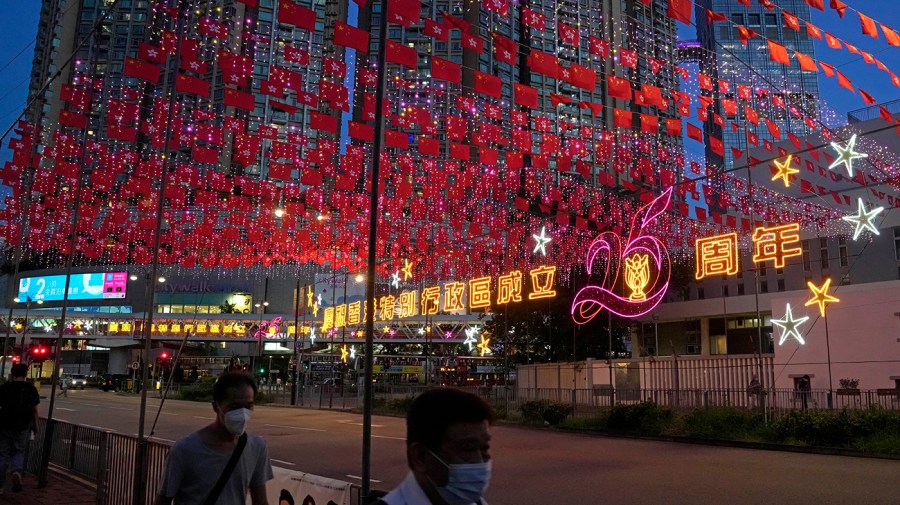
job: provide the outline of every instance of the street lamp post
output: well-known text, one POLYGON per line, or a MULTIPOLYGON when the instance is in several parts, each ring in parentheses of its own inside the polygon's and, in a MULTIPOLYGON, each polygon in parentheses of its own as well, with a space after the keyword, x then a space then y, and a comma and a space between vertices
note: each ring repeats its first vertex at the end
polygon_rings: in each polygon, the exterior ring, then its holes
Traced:
POLYGON ((261 360, 263 352, 263 340, 265 336, 262 330, 263 321, 263 317, 265 313, 265 309, 269 304, 269 302, 264 300, 260 303, 256 303, 255 306, 259 312, 259 321, 257 331, 259 337, 257 343, 257 351, 254 358, 251 370, 255 370, 257 359, 261 365, 261 360))

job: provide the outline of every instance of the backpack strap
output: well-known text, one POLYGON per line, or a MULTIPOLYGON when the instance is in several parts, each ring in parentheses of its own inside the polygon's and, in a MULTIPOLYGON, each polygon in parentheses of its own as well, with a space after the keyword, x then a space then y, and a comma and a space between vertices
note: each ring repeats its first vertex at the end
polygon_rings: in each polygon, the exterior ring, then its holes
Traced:
POLYGON ((221 494, 226 483, 230 478, 238 462, 247 443, 248 436, 245 431, 241 436, 218 480, 204 502, 204 505, 214 505, 221 494))

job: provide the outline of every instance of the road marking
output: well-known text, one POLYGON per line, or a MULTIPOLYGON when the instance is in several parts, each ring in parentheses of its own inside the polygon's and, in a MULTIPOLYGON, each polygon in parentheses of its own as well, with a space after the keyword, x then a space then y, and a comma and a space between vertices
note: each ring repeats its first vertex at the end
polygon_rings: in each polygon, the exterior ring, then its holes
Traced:
MULTIPOLYGON (((351 420, 338 420, 337 422, 339 423, 352 425, 363 426, 363 424, 358 422, 355 422, 351 420)), ((379 428, 384 426, 380 425, 374 424, 370 426, 374 427, 372 428, 376 427, 379 428)))
POLYGON ((192 416, 195 418, 200 419, 213 420, 216 418, 212 417, 198 416, 192 416))
POLYGON ((89 403, 83 403, 83 405, 88 406, 98 407, 101 405, 89 403))
POLYGON ((271 461, 283 464, 291 465, 292 466, 296 466, 296 464, 291 462, 271 458, 270 457, 271 461))
POLYGON ((55 407, 59 410, 70 411, 76 411, 76 409, 72 409, 61 407, 55 407))
POLYGON ((125 410, 130 411, 134 409, 130 408, 116 407, 111 406, 107 406, 103 408, 119 410, 125 410))
POLYGON ((376 435, 370 435, 374 438, 392 439, 395 440, 406 440, 405 438, 399 437, 384 436, 376 435))
MULTIPOLYGON (((358 480, 362 480, 362 477, 349 474, 346 474, 347 477, 350 478, 358 480)), ((370 481, 373 482, 381 483, 382 482, 381 480, 373 479, 370 478, 370 481)))
POLYGON ((265 426, 272 427, 285 428, 303 430, 308 431, 321 432, 325 432, 328 430, 321 429, 317 429, 301 427, 283 425, 265 424, 265 426))

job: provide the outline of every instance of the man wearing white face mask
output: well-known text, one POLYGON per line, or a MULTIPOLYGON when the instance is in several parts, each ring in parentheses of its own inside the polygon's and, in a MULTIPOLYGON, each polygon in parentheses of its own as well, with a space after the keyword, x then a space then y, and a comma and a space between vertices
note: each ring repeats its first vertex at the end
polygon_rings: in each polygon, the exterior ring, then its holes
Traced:
POLYGON ((163 485, 155 505, 186 505, 221 505, 244 504, 249 491, 252 505, 267 505, 266 482, 274 477, 264 439, 259 436, 246 434, 246 427, 253 411, 256 386, 252 378, 243 373, 233 372, 220 375, 213 388, 213 409, 217 416, 212 423, 175 443, 168 455, 163 485))
POLYGON ((478 396, 451 388, 439 388, 427 391, 414 400, 407 416, 407 457, 410 473, 401 484, 382 499, 380 503, 391 505, 486 505, 483 496, 488 487, 491 475, 490 428, 493 421, 492 408, 478 396))

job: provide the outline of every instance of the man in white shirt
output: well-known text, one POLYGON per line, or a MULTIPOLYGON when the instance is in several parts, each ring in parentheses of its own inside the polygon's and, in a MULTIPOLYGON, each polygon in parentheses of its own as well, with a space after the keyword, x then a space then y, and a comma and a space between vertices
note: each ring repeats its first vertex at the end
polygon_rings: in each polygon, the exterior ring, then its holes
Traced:
POLYGON ((382 499, 381 503, 389 505, 487 505, 482 498, 489 484, 491 473, 490 438, 490 427, 494 419, 491 407, 478 396, 451 388, 439 388, 427 391, 414 400, 407 416, 407 458, 410 472, 402 483, 382 499))

